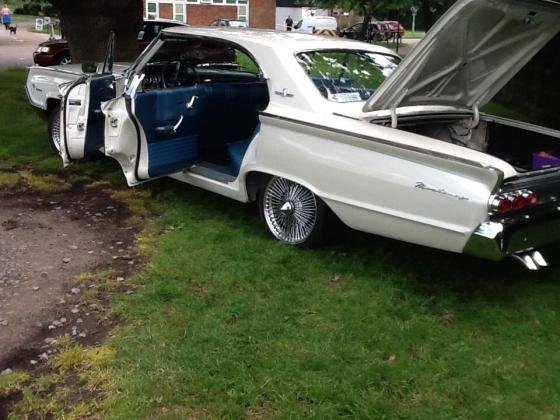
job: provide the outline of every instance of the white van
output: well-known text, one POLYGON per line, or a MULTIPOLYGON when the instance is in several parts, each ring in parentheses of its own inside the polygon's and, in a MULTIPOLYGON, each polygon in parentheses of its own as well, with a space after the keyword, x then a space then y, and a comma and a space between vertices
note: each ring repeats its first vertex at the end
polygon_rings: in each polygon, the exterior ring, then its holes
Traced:
POLYGON ((336 18, 329 16, 308 16, 304 17, 294 26, 293 31, 296 32, 313 34, 315 33, 319 34, 331 32, 333 36, 336 36, 337 27, 337 23, 336 18))

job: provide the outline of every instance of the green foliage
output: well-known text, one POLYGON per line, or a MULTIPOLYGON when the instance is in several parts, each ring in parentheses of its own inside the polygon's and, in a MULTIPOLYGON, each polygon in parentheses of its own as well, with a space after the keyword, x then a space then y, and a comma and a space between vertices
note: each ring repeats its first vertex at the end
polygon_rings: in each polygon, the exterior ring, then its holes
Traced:
POLYGON ((318 7, 327 8, 339 8, 346 11, 351 11, 363 15, 364 17, 381 16, 385 16, 393 13, 397 11, 401 11, 405 12, 413 3, 413 0, 330 0, 313 0, 312 3, 318 7))
POLYGON ((15 10, 15 14, 38 16, 52 16, 57 15, 54 8, 49 0, 24 0, 15 10))

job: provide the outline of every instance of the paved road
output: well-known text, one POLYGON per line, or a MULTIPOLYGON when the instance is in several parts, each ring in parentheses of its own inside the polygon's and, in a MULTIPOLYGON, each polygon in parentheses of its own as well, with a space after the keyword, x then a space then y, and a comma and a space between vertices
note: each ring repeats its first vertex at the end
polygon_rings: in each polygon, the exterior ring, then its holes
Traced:
POLYGON ((17 35, 15 36, 10 35, 9 31, 5 31, 3 27, 0 30, 0 71, 13 67, 24 68, 33 65, 32 55, 38 44, 47 40, 49 35, 31 32, 28 30, 29 24, 19 24, 17 35))
POLYGON ((402 44, 399 47, 399 55, 404 56, 405 56, 417 45, 420 40, 421 39, 408 39, 406 38, 402 40, 402 44))

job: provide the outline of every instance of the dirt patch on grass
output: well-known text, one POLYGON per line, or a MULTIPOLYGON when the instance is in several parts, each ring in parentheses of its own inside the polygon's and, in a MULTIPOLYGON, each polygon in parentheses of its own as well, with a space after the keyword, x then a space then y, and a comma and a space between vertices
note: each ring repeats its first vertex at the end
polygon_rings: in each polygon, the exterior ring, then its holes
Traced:
POLYGON ((100 309, 101 305, 85 301, 93 282, 81 273, 103 273, 104 281, 111 281, 123 288, 124 280, 141 262, 135 246, 136 228, 127 224, 129 213, 125 205, 114 200, 103 190, 79 188, 63 194, 44 196, 15 192, 0 192, 0 371, 9 368, 36 368, 49 357, 51 344, 59 337, 66 335, 86 344, 96 344, 102 341, 113 323, 100 309))

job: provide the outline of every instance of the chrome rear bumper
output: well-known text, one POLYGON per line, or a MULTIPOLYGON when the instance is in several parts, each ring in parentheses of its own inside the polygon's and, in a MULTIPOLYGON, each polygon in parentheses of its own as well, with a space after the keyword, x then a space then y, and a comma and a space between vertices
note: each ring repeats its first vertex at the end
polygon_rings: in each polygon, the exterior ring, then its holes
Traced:
MULTIPOLYGON (((491 221, 484 222, 473 233, 464 249, 464 253, 478 257, 496 261, 500 261, 509 256, 515 257, 519 260, 524 260, 526 255, 532 256, 537 249, 543 247, 560 240, 560 214, 541 220, 518 224, 513 224, 491 221)), ((539 256, 535 257, 538 263, 539 256)))

